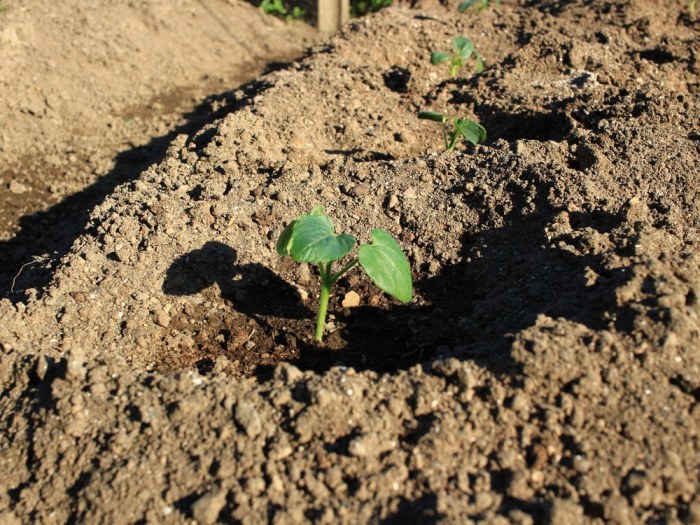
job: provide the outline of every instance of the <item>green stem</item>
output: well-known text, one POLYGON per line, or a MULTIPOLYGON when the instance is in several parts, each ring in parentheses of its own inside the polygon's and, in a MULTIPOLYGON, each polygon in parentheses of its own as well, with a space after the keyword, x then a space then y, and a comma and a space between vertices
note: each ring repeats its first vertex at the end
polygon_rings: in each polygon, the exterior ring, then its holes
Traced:
POLYGON ((445 147, 447 150, 451 150, 448 139, 446 125, 444 119, 442 123, 441 123, 443 135, 444 143, 445 143, 445 147))
POLYGON ((331 288, 333 283, 331 272, 331 261, 325 267, 323 263, 319 264, 319 267, 321 279, 321 288, 319 302, 319 306, 316 325, 316 331, 315 335, 316 341, 321 342, 322 340, 325 324, 331 288))
POLYGON ((333 284, 343 275, 347 272, 359 262, 359 258, 355 258, 344 266, 337 272, 331 276, 331 284, 333 284))
POLYGON ((457 118, 455 118, 453 123, 454 129, 451 133, 450 141, 448 146, 447 147, 447 151, 452 151, 456 145, 457 142, 460 137, 460 132, 458 131, 457 124, 457 118))

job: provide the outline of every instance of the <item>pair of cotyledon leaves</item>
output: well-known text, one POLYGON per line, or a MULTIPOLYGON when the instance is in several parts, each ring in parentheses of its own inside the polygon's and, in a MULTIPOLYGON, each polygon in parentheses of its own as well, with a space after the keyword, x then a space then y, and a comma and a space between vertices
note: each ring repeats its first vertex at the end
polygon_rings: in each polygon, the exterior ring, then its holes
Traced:
MULTIPOLYGON (((277 251, 280 256, 290 255, 297 262, 326 263, 340 260, 351 251, 356 241, 354 236, 346 234, 335 234, 333 225, 329 218, 324 215, 323 207, 318 205, 308 214, 296 218, 284 229, 277 243, 277 251)), ((372 243, 359 246, 357 259, 372 281, 383 291, 403 302, 409 302, 412 296, 412 282, 410 266, 406 257, 397 243, 388 233, 381 229, 373 229, 372 234, 372 243)))
MULTIPOLYGON (((461 134, 465 139, 473 144, 477 144, 486 141, 486 131, 484 127, 477 123, 467 119, 455 118, 453 120, 455 128, 455 133, 461 134)), ((433 111, 421 111, 418 116, 419 118, 438 122, 444 125, 448 121, 448 117, 442 113, 433 111)))
POLYGON ((438 51, 432 51, 430 60, 434 66, 451 60, 451 66, 450 70, 453 77, 455 76, 459 68, 463 66, 468 59, 474 54, 476 62, 476 72, 481 73, 484 69, 483 59, 480 54, 476 53, 473 42, 469 39, 463 36, 456 36, 451 42, 453 53, 442 52, 438 51))

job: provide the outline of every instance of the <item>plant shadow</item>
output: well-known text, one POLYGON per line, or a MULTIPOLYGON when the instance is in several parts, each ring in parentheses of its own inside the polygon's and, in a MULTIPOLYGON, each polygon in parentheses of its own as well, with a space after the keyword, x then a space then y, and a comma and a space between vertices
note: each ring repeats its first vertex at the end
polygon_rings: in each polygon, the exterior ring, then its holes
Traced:
POLYGON ((300 319, 309 317, 310 313, 300 300, 296 289, 260 263, 236 265, 237 254, 234 249, 220 242, 208 241, 200 248, 178 257, 168 269, 162 288, 164 293, 175 296, 187 296, 197 294, 214 284, 218 285, 222 299, 230 304, 234 310, 252 317, 278 317, 288 319, 300 319))

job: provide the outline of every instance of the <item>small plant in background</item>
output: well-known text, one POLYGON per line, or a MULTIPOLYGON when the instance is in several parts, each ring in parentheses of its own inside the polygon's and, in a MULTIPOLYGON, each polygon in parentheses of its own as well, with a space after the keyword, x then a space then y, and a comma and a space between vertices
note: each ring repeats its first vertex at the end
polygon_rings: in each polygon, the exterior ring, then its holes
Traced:
POLYGON ((353 17, 358 17, 373 13, 391 5, 393 0, 350 0, 350 15, 353 17))
POLYGON ((2 13, 6 12, 9 8, 9 6, 5 4, 0 4, 0 13, 2 13))
POLYGON ((262 0, 260 7, 265 14, 272 15, 287 19, 292 19, 296 20, 303 19, 306 15, 306 11, 301 7, 297 5, 292 5, 281 0, 262 0))
POLYGON ((474 145, 485 141, 486 137, 486 131, 484 127, 473 121, 456 117, 452 120, 453 128, 448 130, 448 117, 442 113, 431 111, 423 111, 418 114, 418 118, 432 121, 440 123, 443 135, 446 150, 452 151, 461 138, 463 138, 474 145))
MULTIPOLYGON (((463 2, 458 5, 458 12, 463 13, 469 9, 474 8, 479 11, 483 10, 489 6, 491 0, 468 0, 463 2)), ((500 7, 500 0, 496 0, 493 2, 496 10, 498 11, 500 7)))
POLYGON ((373 282, 383 291, 403 302, 410 302, 412 295, 412 280, 410 266, 405 255, 397 243, 388 233, 381 229, 372 229, 372 243, 363 245, 358 248, 358 256, 340 268, 337 272, 333 272, 332 265, 350 253, 356 242, 355 237, 347 234, 335 234, 333 224, 325 214, 323 206, 316 205, 310 213, 297 217, 282 232, 276 246, 277 251, 280 256, 290 255, 295 261, 312 263, 318 266, 321 280, 320 296, 315 335, 317 341, 322 341, 331 289, 338 279, 359 263, 373 282))
POLYGON ((448 61, 450 68, 450 73, 453 78, 457 75, 458 71, 467 63, 470 58, 474 57, 475 63, 475 69, 477 73, 481 73, 484 68, 483 57, 475 50, 473 42, 469 39, 463 36, 456 36, 451 43, 453 53, 434 51, 431 54, 430 60, 433 65, 442 64, 448 61))
POLYGON ((695 19, 695 12, 697 1, 698 0, 690 0, 689 3, 688 7, 691 19, 695 19))

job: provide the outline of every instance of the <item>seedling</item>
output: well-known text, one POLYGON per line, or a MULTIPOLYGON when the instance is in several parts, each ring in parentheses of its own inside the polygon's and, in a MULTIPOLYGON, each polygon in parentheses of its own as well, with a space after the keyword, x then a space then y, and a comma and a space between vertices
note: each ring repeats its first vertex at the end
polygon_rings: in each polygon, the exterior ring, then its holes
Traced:
POLYGON ((350 0, 350 17, 358 17, 373 13, 391 5, 393 0, 350 0))
POLYGON ((435 65, 449 62, 450 68, 450 75, 454 78, 462 67, 466 64, 469 59, 473 56, 475 60, 475 69, 477 73, 481 73, 484 68, 483 57, 475 50, 473 42, 464 36, 456 36, 451 43, 453 53, 433 51, 430 58, 431 64, 435 65))
POLYGON ((484 127, 473 121, 455 117, 453 120, 453 129, 448 130, 448 117, 442 113, 431 111, 422 111, 418 113, 418 118, 437 122, 441 124, 446 150, 452 151, 462 137, 473 144, 477 144, 486 140, 486 131, 484 127))
POLYGON ((287 19, 299 20, 306 16, 306 12, 301 6, 288 6, 281 0, 262 0, 260 7, 265 14, 272 15, 287 19))
MULTIPOLYGON (((491 0, 468 0, 463 2, 458 5, 458 12, 463 13, 472 7, 479 11, 483 10, 489 6, 491 0)), ((494 8, 498 11, 500 7, 500 0, 494 0, 494 8)))
POLYGON ((698 0, 690 0, 689 2, 689 6, 688 6, 691 19, 694 19, 695 17, 695 12, 697 1, 698 0))
POLYGON ((310 213, 297 217, 282 232, 276 246, 277 251, 280 256, 290 255, 296 262, 307 262, 317 265, 320 273, 321 283, 319 306, 316 325, 315 337, 320 343, 323 335, 331 289, 338 279, 359 263, 374 283, 383 291, 403 302, 410 302, 412 295, 412 280, 410 266, 406 257, 397 243, 388 233, 381 229, 372 229, 372 243, 359 246, 358 255, 334 273, 332 267, 333 263, 342 259, 354 248, 356 238, 347 234, 335 234, 333 224, 325 214, 323 206, 317 204, 310 213))

